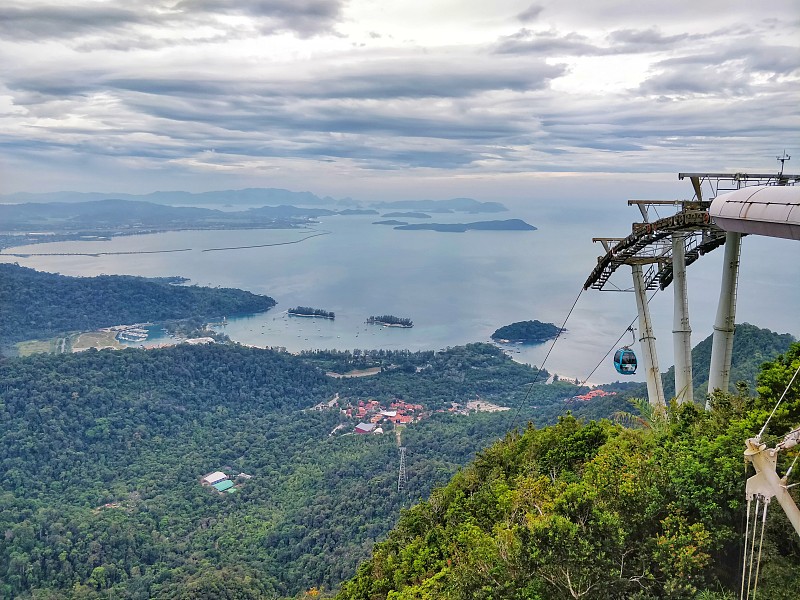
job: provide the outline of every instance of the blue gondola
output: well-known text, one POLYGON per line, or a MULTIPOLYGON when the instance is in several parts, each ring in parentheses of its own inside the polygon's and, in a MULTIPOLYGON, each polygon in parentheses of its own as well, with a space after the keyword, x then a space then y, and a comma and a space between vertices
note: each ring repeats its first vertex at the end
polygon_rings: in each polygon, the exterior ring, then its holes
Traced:
MULTIPOLYGON (((624 375, 632 375, 636 373, 637 365, 637 358, 630 346, 626 345, 616 351, 614 357, 614 365, 617 372, 624 375)), ((628 327, 628 331, 630 331, 632 335, 634 344, 635 342, 635 333, 633 327, 628 327)))
POLYGON ((624 375, 632 375, 636 373, 637 365, 637 359, 633 350, 626 346, 616 351, 614 357, 614 365, 617 372, 624 375))

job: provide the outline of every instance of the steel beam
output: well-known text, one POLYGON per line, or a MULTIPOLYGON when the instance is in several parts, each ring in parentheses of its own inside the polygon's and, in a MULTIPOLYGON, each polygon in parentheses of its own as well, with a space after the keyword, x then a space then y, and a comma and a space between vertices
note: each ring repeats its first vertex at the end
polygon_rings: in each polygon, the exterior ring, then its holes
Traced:
POLYGON ((684 233, 676 232, 672 237, 673 285, 673 302, 674 308, 673 331, 673 339, 675 370, 675 396, 679 403, 688 402, 693 402, 692 360, 691 349, 691 330, 689 317, 686 278, 685 237, 684 233))
MULTIPOLYGON (((735 319, 737 285, 740 257, 741 233, 727 232, 726 236, 724 260, 720 293, 712 340, 712 349, 708 388, 709 394, 717 389, 727 392, 729 387, 735 319)), ((707 410, 709 406, 708 400, 706 406, 707 410)))
POLYGON ((664 393, 658 364, 656 346, 647 298, 647 292, 643 276, 641 264, 631 264, 639 321, 641 355, 647 384, 649 404, 656 406, 665 406, 664 393))

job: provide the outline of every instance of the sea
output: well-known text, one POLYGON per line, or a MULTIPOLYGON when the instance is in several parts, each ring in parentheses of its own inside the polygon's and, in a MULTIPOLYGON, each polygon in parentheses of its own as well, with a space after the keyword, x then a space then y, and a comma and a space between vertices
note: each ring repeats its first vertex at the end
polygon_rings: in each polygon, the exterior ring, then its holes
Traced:
MULTIPOLYGON (((501 345, 515 361, 544 367, 564 378, 600 383, 627 379, 614 371, 609 352, 634 340, 625 330, 637 315, 629 271, 620 270, 610 282, 617 291, 583 290, 583 285, 604 250, 592 237, 626 237, 639 211, 618 200, 505 201, 509 212, 490 214, 433 214, 427 222, 459 222, 520 218, 539 228, 535 231, 470 231, 463 233, 394 230, 391 226, 373 224, 379 215, 339 215, 321 218, 307 229, 180 231, 120 237, 105 241, 72 241, 8 248, 0 254, 0 261, 73 276, 108 274, 187 277, 190 285, 239 288, 273 297, 279 304, 268 312, 254 315, 226 315, 226 324, 215 325, 236 342, 263 347, 282 347, 291 352, 315 349, 380 349, 438 350, 473 342, 488 342, 496 328, 518 321, 536 319, 566 327, 556 343, 501 345), (299 305, 335 311, 336 320, 289 317, 286 309, 299 305), (385 314, 413 319, 414 327, 407 329, 366 324, 368 316, 385 314)), ((737 320, 800 337, 800 245, 796 241, 750 236, 743 239, 737 305, 737 320)), ((712 333, 724 252, 720 248, 690 265, 687 278, 694 345, 712 333)), ((650 303, 662 372, 672 365, 672 288, 655 293, 650 303)))

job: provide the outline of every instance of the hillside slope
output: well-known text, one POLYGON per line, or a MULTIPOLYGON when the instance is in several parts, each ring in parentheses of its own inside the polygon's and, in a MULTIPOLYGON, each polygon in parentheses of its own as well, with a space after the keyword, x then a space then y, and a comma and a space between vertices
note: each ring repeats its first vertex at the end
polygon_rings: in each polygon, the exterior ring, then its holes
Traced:
MULTIPOLYGON (((361 566, 356 577, 342 587, 338 600, 482 599, 655 598, 694 598, 703 590, 712 599, 716 591, 738 592, 744 502, 743 441, 756 433, 800 362, 800 344, 794 344, 787 355, 769 364, 760 378, 759 399, 717 394, 713 411, 707 413, 690 404, 675 408, 666 416, 651 415, 644 429, 628 429, 606 422, 582 424, 567 415, 554 426, 510 436, 485 451, 445 487, 434 491, 428 500, 405 512, 386 542, 376 545, 372 560, 361 566)), ((800 594, 800 542, 778 508, 770 513, 758 595, 775 600, 795 598, 800 594)), ((769 429, 781 436, 800 421, 800 395, 796 386, 769 429)))

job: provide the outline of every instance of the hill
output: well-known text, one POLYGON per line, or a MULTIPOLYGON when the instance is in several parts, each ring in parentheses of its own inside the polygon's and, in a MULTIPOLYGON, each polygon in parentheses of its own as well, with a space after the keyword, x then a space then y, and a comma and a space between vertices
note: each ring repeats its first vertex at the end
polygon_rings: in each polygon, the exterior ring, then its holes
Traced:
MULTIPOLYGON (((745 439, 755 434, 800 362, 800 344, 793 345, 788 355, 766 366, 758 399, 719 394, 710 413, 689 404, 672 408, 667 415, 651 414, 643 429, 628 429, 606 422, 582 423, 567 415, 554 426, 509 436, 480 454, 475 461, 427 499, 404 513, 387 540, 375 546, 372 559, 360 567, 357 576, 342 587, 338 600, 427 599, 622 598, 729 598, 739 591, 741 540, 744 534, 745 493, 741 459, 745 439)), ((760 575, 759 596, 776 600, 794 598, 800 593, 800 542, 780 509, 771 511, 760 575)), ((770 429, 783 435, 800 421, 800 398, 796 393, 783 405, 780 423, 773 422, 770 429)))
MULTIPOLYGON (((732 364, 730 378, 732 385, 742 382, 748 385, 751 390, 755 390, 757 376, 763 363, 787 351, 795 338, 787 333, 781 334, 746 323, 736 324, 732 354, 732 364)), ((712 336, 709 336, 692 348, 693 376, 693 383, 695 387, 695 398, 705 398, 708 386, 708 379, 711 357, 712 336)), ((662 375, 665 394, 668 398, 674 396, 674 366, 662 375)))
POLYGON ((73 331, 89 331, 114 325, 184 319, 192 317, 205 319, 266 311, 277 303, 271 298, 236 289, 173 285, 170 279, 151 279, 129 276, 70 277, 37 271, 12 264, 0 263, 0 303, 3 321, 0 331, 0 344, 6 345, 17 341, 48 337, 73 331))

